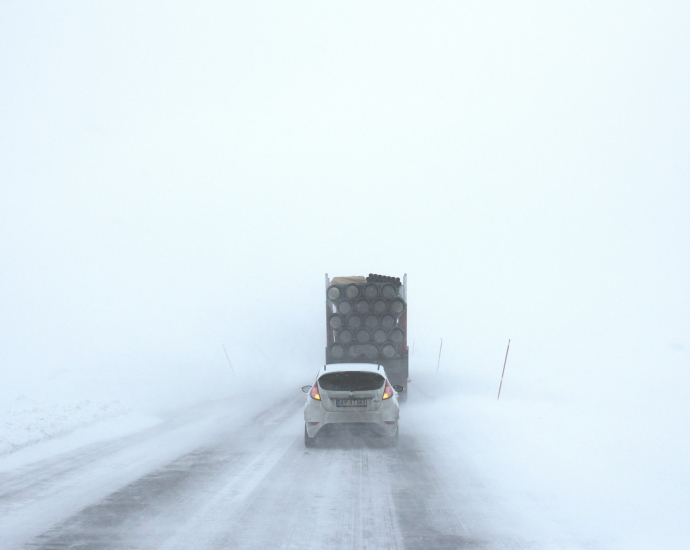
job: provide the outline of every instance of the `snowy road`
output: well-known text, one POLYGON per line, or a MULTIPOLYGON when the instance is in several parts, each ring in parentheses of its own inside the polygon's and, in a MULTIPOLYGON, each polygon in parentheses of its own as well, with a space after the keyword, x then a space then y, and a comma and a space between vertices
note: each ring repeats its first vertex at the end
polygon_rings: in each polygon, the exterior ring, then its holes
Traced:
POLYGON ((315 449, 305 449, 302 436, 302 393, 272 402, 271 406, 244 422, 231 422, 233 410, 231 402, 169 421, 139 433, 110 442, 96 444, 20 469, 0 474, 0 531, 3 549, 235 549, 302 548, 324 549, 397 548, 402 549, 571 548, 567 545, 521 540, 497 529, 490 519, 496 515, 497 507, 483 481, 465 470, 460 456, 440 456, 425 442, 418 423, 405 424, 405 417, 413 415, 414 403, 407 403, 402 410, 400 446, 396 449, 382 448, 374 441, 354 437, 326 442, 315 449))

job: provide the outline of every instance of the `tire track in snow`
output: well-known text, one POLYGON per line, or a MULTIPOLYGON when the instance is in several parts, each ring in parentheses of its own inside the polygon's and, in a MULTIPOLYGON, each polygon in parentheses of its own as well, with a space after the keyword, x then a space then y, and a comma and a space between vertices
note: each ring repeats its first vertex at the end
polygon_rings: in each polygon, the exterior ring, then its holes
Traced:
MULTIPOLYGON (((21 490, 21 482, 17 481, 22 498, 28 502, 38 500, 23 513, 31 515, 25 520, 32 524, 31 517, 42 516, 39 521, 14 535, 17 540, 43 525, 53 527, 27 544, 26 548, 63 548, 77 546, 81 548, 157 548, 160 544, 160 537, 169 535, 170 527, 157 525, 155 519, 161 517, 168 524, 175 525, 189 513, 189 506, 199 506, 197 499, 206 499, 214 490, 212 484, 214 477, 233 469, 250 455, 241 449, 235 453, 224 448, 222 453, 198 445, 224 433, 217 426, 232 415, 225 414, 187 425, 182 417, 171 422, 175 429, 159 434, 160 430, 138 434, 105 447, 117 452, 98 455, 98 448, 90 449, 80 468, 79 453, 71 453, 68 459, 56 460, 56 478, 51 480, 49 474, 39 482, 21 490), (157 452, 156 444, 173 447, 162 456, 178 448, 185 449, 196 446, 196 450, 168 463, 160 465, 151 474, 146 455, 157 452), (63 512, 58 501, 62 495, 66 500, 67 508, 74 505, 69 498, 88 499, 90 494, 103 494, 93 505, 87 502, 82 511, 58 523, 63 512), (132 532, 140 534, 132 546, 124 542, 132 532), (140 472, 128 483, 121 480, 127 479, 129 470, 140 472), (194 428, 201 428, 203 434, 195 435, 194 428), (76 496, 70 491, 70 487, 79 492, 76 496), (145 523, 145 530, 138 529, 145 523), (96 487, 88 486, 95 481, 96 487), (176 442, 180 437, 186 441, 176 442)), ((268 418, 272 414, 279 420, 285 416, 286 403, 291 403, 293 410, 299 404, 294 398, 288 398, 258 416, 268 418)), ((225 438, 237 437, 236 430, 225 430, 225 438)), ((26 478, 34 468, 19 477, 26 478)), ((238 431, 244 434, 246 423, 238 431)))
MULTIPOLYGON (((379 549, 418 550, 431 548, 443 550, 532 550, 558 547, 517 539, 498 529, 490 521, 497 503, 460 456, 451 456, 431 447, 421 423, 404 424, 398 449, 380 448, 376 441, 355 433, 323 441, 315 448, 305 449, 302 439, 302 396, 277 403, 236 429, 218 430, 215 444, 200 447, 143 476, 34 539, 26 548, 48 550, 75 548, 82 550, 175 550, 197 548, 206 550, 237 549, 319 549, 340 550, 379 549)), ((404 415, 412 417, 415 409, 409 408, 404 415)))

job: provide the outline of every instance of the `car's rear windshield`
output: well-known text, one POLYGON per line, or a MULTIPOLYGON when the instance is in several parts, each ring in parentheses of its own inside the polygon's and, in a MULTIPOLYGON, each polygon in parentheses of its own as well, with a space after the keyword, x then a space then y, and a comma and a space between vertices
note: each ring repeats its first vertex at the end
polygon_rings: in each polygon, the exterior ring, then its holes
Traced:
POLYGON ((319 383, 322 389, 330 391, 363 391, 380 389, 384 383, 384 378, 380 375, 373 372, 351 371, 345 371, 325 374, 319 378, 319 383))

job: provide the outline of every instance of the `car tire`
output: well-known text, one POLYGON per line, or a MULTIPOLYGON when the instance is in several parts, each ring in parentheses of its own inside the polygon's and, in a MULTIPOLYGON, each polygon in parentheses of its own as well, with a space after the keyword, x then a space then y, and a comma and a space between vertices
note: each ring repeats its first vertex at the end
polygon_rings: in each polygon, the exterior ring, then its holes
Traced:
POLYGON ((310 448, 312 448, 316 446, 316 436, 312 437, 309 436, 307 430, 306 425, 305 423, 304 434, 304 439, 305 447, 310 448))

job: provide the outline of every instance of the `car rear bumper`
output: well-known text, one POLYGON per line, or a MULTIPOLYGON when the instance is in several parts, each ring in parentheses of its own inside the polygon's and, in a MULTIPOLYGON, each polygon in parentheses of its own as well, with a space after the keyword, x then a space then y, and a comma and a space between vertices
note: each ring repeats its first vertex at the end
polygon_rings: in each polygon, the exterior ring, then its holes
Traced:
POLYGON ((376 411, 327 411, 322 407, 319 409, 307 407, 304 415, 306 424, 307 432, 310 437, 314 437, 324 426, 336 424, 368 424, 376 427, 378 431, 385 435, 392 436, 396 433, 399 414, 397 407, 383 407, 376 411))

